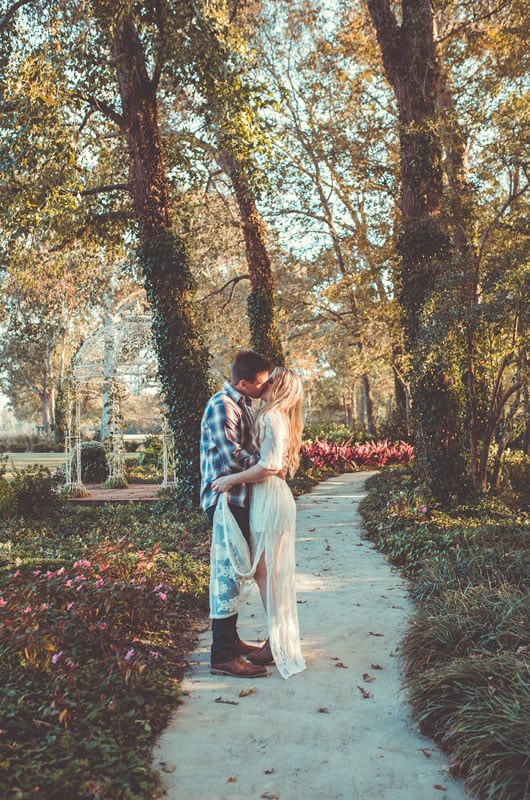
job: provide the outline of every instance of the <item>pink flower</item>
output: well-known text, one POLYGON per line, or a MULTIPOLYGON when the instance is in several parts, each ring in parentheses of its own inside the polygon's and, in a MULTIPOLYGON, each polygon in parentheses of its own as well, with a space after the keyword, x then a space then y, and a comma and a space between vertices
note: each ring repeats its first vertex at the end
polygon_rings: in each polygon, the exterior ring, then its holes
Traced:
POLYGON ((23 613, 28 614, 32 612, 32 607, 28 605, 24 608, 23 613))
POLYGON ((96 627, 100 630, 105 630, 109 627, 108 626, 106 622, 102 622, 96 627))
POLYGON ((101 565, 100 566, 100 572, 108 570, 110 565, 108 564, 110 563, 105 563, 101 565))
POLYGON ((153 591, 156 592, 157 592, 164 588, 165 584, 163 583, 159 583, 158 585, 154 587, 153 591))
POLYGON ((48 570, 45 574, 45 577, 50 578, 50 577, 54 577, 56 573, 48 570))
POLYGON ((66 607, 68 612, 69 611, 70 611, 73 606, 74 606, 74 602, 72 601, 73 602, 69 602, 66 607))
POLYGON ((157 592, 158 596, 162 601, 166 601, 167 599, 167 594, 163 592, 157 592))
POLYGON ((3 607, 7 605, 7 603, 2 596, 1 598, 0 596, 0 607, 3 607))
POLYGON ((134 648, 130 648, 125 655, 124 658, 125 661, 129 661, 131 659, 135 652, 134 648))
POLYGON ((42 603, 40 607, 40 610, 43 611, 48 609, 49 607, 47 603, 42 603))
POLYGON ((152 657, 156 659, 160 657, 161 657, 161 653, 157 651, 150 650, 149 653, 152 657))
POLYGON ((59 661, 63 654, 63 652, 61 651, 53 655, 51 660, 53 664, 55 664, 59 661))
POLYGON ((60 569, 56 571, 56 575, 63 575, 65 573, 65 569, 66 568, 62 567, 60 569))
POLYGON ((65 585, 66 587, 70 587, 71 586, 73 582, 72 579, 68 579, 67 581, 66 579, 65 585))
POLYGON ((96 583, 97 586, 99 587, 103 586, 105 582, 104 580, 100 578, 96 583))
POLYGON ((145 550, 138 550, 136 556, 137 554, 137 558, 142 558, 144 556, 145 552, 145 550))
POLYGON ((20 570, 17 569, 15 573, 13 574, 13 578, 15 578, 21 575, 20 570))
POLYGON ((33 572, 32 570, 32 574, 37 576, 37 575, 41 574, 41 570, 34 570, 33 572))
POLYGON ((75 568, 80 567, 91 567, 92 565, 90 561, 86 560, 79 560, 74 563, 73 567, 75 568))
POLYGON ((79 584, 76 589, 77 592, 81 591, 83 588, 83 584, 79 584))

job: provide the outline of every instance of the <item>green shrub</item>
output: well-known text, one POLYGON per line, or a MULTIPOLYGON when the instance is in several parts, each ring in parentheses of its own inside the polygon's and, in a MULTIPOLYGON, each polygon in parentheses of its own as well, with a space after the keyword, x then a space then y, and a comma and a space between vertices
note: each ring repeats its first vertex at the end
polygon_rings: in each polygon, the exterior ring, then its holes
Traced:
POLYGON ((57 483, 47 468, 37 465, 32 465, 26 469, 15 472, 13 479, 8 483, 2 478, 3 487, 0 491, 0 507, 5 515, 12 517, 21 517, 26 518, 39 517, 55 510, 61 505, 61 499, 57 491, 57 483))
POLYGON ((137 466, 147 467, 151 466, 160 467, 162 463, 162 441, 160 437, 155 435, 146 436, 136 462, 137 466))
POLYGON ((178 701, 179 683, 199 620, 203 622, 208 601, 209 547, 209 522, 201 511, 180 512, 173 502, 96 507, 65 506, 62 513, 38 525, 8 519, 0 524, 0 683, 0 712, 3 734, 0 738, 0 796, 32 797, 36 790, 44 798, 86 800, 99 796, 115 800, 136 800, 157 796, 158 777, 150 767, 150 748, 154 737, 163 730, 178 701))
MULTIPOLYGON (((105 448, 102 443, 95 441, 90 441, 81 443, 81 480, 86 483, 101 483, 106 480, 108 471, 107 464, 107 456, 105 448)), ((71 457, 73 462, 76 456, 74 452, 71 457)))

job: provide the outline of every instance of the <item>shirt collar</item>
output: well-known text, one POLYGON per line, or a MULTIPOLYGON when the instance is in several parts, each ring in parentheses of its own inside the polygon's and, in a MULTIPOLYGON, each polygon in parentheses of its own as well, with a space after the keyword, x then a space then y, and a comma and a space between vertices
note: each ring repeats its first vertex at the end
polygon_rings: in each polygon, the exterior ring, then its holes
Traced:
POLYGON ((242 394, 229 382, 225 382, 223 389, 240 407, 243 403, 250 407, 251 405, 251 399, 247 397, 242 394))

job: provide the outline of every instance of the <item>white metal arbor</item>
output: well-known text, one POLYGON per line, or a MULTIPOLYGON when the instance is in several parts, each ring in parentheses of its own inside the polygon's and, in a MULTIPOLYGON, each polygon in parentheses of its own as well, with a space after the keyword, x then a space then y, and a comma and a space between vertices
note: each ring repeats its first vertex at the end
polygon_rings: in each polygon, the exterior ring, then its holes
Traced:
MULTIPOLYGON (((65 393, 65 418, 66 492, 71 495, 87 494, 81 478, 81 394, 90 386, 102 394, 102 422, 101 439, 107 451, 108 476, 103 486, 109 488, 119 488, 127 485, 125 473, 125 451, 123 430, 122 401, 128 390, 138 394, 143 389, 160 389, 157 378, 157 360, 152 341, 150 316, 135 304, 133 314, 129 303, 114 314, 106 313, 104 325, 89 335, 78 351, 71 364, 71 375, 65 393)), ((166 489, 175 485, 175 464, 173 436, 163 416, 162 430, 163 480, 161 486, 166 489)))

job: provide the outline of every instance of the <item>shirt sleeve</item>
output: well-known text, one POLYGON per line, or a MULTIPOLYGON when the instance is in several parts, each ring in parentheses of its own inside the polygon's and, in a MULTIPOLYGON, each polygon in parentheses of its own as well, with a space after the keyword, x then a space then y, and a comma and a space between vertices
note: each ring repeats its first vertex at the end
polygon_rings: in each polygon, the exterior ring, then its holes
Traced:
POLYGON ((244 448, 241 443, 242 429, 240 411, 235 404, 221 400, 212 408, 209 422, 212 441, 217 450, 223 473, 228 473, 236 471, 242 471, 254 465, 257 460, 257 456, 244 448))
POLYGON ((286 437, 285 426, 281 417, 277 414, 267 414, 264 418, 264 434, 260 443, 260 455, 258 463, 266 469, 273 470, 281 470, 284 464, 286 437))

